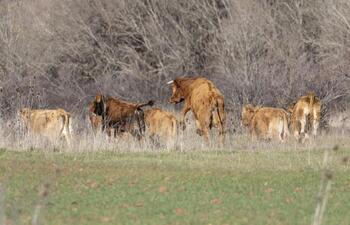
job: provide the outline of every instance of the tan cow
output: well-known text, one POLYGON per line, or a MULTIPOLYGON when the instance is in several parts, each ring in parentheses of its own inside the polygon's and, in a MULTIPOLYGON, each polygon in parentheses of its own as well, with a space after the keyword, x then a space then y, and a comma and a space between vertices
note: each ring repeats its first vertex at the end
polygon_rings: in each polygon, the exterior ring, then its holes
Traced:
POLYGON ((309 124, 312 129, 312 133, 314 137, 317 135, 317 131, 319 126, 321 107, 321 102, 316 96, 314 92, 309 92, 308 95, 300 97, 292 108, 291 113, 292 111, 291 120, 291 126, 294 137, 299 141, 303 141, 308 138, 308 134, 306 133, 306 129, 309 124))
POLYGON ((243 125, 249 127, 250 134, 251 134, 253 139, 257 138, 257 137, 269 140, 272 139, 278 139, 283 143, 289 135, 288 124, 288 113, 284 110, 279 108, 265 107, 255 107, 249 104, 244 106, 243 105, 242 114, 242 121, 243 125))
POLYGON ((177 121, 175 116, 169 112, 164 111, 159 108, 152 108, 144 111, 144 115, 145 123, 147 128, 147 132, 152 140, 153 140, 155 136, 159 136, 161 138, 165 140, 169 143, 170 141, 175 140, 177 132, 177 121))
POLYGON ((93 102, 89 104, 89 110, 88 114, 91 126, 92 129, 95 134, 99 131, 98 130, 102 128, 102 116, 100 116, 94 113, 95 109, 95 106, 93 102))
POLYGON ((22 108, 20 112, 21 117, 28 129, 32 132, 47 137, 50 141, 54 141, 58 139, 63 136, 69 146, 71 143, 71 135, 70 118, 70 114, 64 110, 59 108, 57 109, 38 109, 22 108))
POLYGON ((181 124, 185 130, 185 118, 188 111, 192 110, 196 122, 198 135, 204 136, 205 143, 209 144, 209 130, 213 127, 217 127, 219 131, 220 144, 224 144, 224 138, 226 117, 226 113, 224 107, 224 98, 220 91, 216 88, 212 82, 205 78, 201 77, 181 77, 167 83, 172 85, 172 95, 169 102, 176 104, 184 101, 184 106, 182 112, 181 124))

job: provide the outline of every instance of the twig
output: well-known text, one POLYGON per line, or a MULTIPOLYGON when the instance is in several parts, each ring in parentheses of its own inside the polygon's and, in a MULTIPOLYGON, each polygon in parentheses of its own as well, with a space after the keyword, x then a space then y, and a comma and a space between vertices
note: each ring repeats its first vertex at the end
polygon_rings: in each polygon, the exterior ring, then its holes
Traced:
POLYGON ((35 207, 33 214, 32 221, 32 225, 38 225, 39 223, 39 216, 42 208, 45 206, 48 194, 49 184, 44 184, 39 192, 39 198, 38 202, 35 207))
MULTIPOLYGON (((331 170, 330 169, 330 164, 332 160, 332 156, 330 153, 329 149, 326 149, 324 153, 323 164, 322 174, 321 181, 318 194, 317 197, 317 203, 315 211, 312 222, 312 225, 320 225, 322 224, 325 211, 332 183, 333 174, 331 170)), ((336 145, 332 150, 336 151, 338 147, 336 145)))
POLYGON ((1 183, 0 184, 0 225, 5 225, 6 218, 5 217, 5 203, 4 205, 5 199, 5 194, 4 189, 1 183))

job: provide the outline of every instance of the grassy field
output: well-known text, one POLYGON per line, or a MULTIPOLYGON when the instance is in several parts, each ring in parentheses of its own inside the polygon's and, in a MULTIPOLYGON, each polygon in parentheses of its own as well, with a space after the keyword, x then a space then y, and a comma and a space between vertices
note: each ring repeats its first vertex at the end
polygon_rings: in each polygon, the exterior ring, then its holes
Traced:
MULTIPOLYGON (((202 151, 155 153, 150 152, 128 153, 120 153, 108 151, 85 153, 44 153, 39 151, 25 152, 18 152, 7 150, 0 150, 0 181, 5 198, 2 204, 0 199, 0 212, 6 211, 0 220, 5 221, 5 224, 31 224, 33 215, 39 215, 39 224, 310 224, 315 209, 321 174, 323 150, 314 149, 310 150, 298 150, 222 151, 200 152, 202 151), (35 208, 40 209, 39 213, 35 213, 35 208)), ((350 163, 346 160, 350 153, 350 147, 340 147, 339 151, 332 152, 333 158, 331 163, 333 183, 326 211, 324 224, 350 224, 350 163)))

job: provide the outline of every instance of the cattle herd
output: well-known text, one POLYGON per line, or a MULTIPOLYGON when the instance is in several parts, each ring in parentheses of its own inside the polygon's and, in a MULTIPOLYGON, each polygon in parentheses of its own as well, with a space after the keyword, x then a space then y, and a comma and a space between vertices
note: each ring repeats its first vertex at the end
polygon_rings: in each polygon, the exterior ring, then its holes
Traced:
MULTIPOLYGON (((178 129, 184 130, 186 126, 186 114, 191 110, 193 114, 197 128, 196 133, 203 138, 206 144, 210 144, 209 130, 217 127, 219 144, 224 145, 226 117, 224 97, 211 81, 203 77, 180 77, 167 83, 172 86, 172 95, 169 102, 175 104, 185 102, 179 120, 171 113, 158 108, 152 108, 154 102, 150 100, 149 102, 140 104, 128 102, 115 97, 107 97, 98 93, 89 106, 89 117, 92 129, 95 133, 99 130, 106 132, 109 137, 121 137, 125 134, 130 134, 138 140, 142 140, 146 134, 152 141, 156 136, 167 141, 174 140, 178 133, 178 129), (150 107, 144 110, 146 106, 150 107)), ((273 139, 285 142, 291 132, 297 141, 302 142, 309 137, 307 130, 311 130, 313 136, 316 136, 320 119, 321 101, 311 92, 301 97, 287 109, 258 106, 247 104, 242 107, 242 124, 247 127, 252 138, 267 140, 273 139)), ((53 141, 63 136, 69 146, 72 138, 71 119, 70 113, 62 109, 35 109, 23 108, 20 112, 21 117, 29 131, 46 137, 53 141)))

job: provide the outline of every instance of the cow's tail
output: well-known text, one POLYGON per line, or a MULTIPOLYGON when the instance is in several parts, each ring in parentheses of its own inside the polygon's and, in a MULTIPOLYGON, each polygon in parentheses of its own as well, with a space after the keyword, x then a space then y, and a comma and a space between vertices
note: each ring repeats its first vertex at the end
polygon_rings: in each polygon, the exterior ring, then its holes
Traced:
POLYGON ((314 106, 313 105, 315 101, 316 96, 314 92, 309 92, 308 94, 310 101, 310 106, 314 106))
POLYGON ((176 137, 177 133, 177 122, 176 118, 173 118, 172 121, 172 131, 171 135, 172 137, 176 137))
POLYGON ((143 110, 139 109, 137 109, 135 113, 136 115, 136 119, 139 131, 138 137, 136 137, 140 140, 144 135, 146 128, 145 119, 143 110))
POLYGON ((139 109, 145 106, 153 106, 154 105, 154 101, 152 100, 148 101, 147 103, 139 104, 137 106, 138 110, 139 109))

